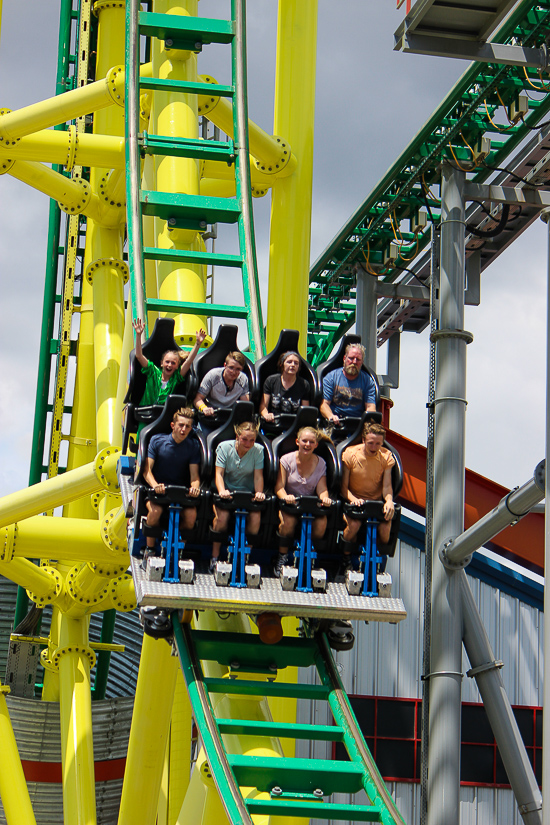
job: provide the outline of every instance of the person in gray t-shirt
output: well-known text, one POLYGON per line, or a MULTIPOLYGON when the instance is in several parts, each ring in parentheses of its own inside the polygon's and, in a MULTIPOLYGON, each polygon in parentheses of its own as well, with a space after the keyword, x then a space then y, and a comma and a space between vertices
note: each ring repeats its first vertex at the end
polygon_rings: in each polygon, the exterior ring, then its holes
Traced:
POLYGON ((203 378, 193 404, 199 412, 208 417, 214 415, 217 408, 229 408, 238 400, 248 401, 249 394, 248 378, 243 373, 246 361, 242 353, 235 351, 228 354, 225 360, 224 367, 212 368, 203 378))
MULTIPOLYGON (((231 499, 233 492, 249 492, 254 494, 253 501, 265 501, 263 472, 264 460, 264 451, 262 446, 256 444, 257 429, 253 422, 244 422, 235 426, 236 440, 219 443, 216 451, 215 468, 215 488, 221 499, 231 499)), ((212 529, 215 534, 226 533, 229 525, 230 511, 214 506, 215 516, 212 529)), ((260 532, 261 512, 249 512, 246 521, 246 533, 252 536, 260 532)), ((214 540, 212 546, 212 556, 209 570, 213 573, 221 548, 221 536, 215 536, 219 540, 214 540)))

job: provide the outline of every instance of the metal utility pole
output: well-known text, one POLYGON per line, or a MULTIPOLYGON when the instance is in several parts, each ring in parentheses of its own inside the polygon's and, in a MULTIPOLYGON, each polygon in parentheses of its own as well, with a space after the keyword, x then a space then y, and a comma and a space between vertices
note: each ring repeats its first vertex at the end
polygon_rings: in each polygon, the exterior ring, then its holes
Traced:
POLYGON ((464 482, 465 466, 464 447, 465 419, 466 347, 473 337, 463 329, 465 264, 464 231, 465 214, 463 193, 465 173, 445 164, 442 171, 441 210, 441 249, 438 329, 431 336, 436 345, 434 472, 434 494, 431 649, 430 683, 428 779, 428 825, 459 825, 459 809, 462 655, 462 622, 460 590, 455 572, 444 567, 437 554, 444 543, 462 533, 464 526, 464 482))

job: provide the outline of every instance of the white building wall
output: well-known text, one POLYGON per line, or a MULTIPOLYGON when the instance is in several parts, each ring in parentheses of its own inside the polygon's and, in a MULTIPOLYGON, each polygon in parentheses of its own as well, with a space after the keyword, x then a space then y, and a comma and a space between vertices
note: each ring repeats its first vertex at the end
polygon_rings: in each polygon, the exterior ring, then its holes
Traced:
MULTIPOLYGON (((347 694, 412 698, 420 698, 422 694, 423 603, 424 597, 424 553, 417 548, 399 541, 394 558, 389 560, 387 569, 394 579, 392 594, 403 598, 408 618, 396 625, 384 623, 355 623, 356 642, 352 651, 334 654, 347 694)), ((501 672, 511 704, 542 706, 543 646, 543 620, 540 611, 475 578, 467 576, 488 634, 496 659, 505 662, 501 672)), ((462 787, 460 791, 461 807, 461 825, 518 825, 522 822, 511 790, 476 787, 462 787)), ((418 825, 420 821, 420 785, 413 783, 389 783, 389 788, 407 824, 418 825)), ((299 702, 298 722, 331 724, 326 703, 303 703, 299 702)), ((296 755, 313 757, 322 753, 330 759, 330 744, 304 742, 296 755)), ((481 702, 475 681, 463 675, 463 701, 481 702)), ((312 671, 302 671, 300 679, 314 678, 312 671)), ((470 666, 465 652, 463 658, 463 674, 470 666)), ((351 798, 341 794, 339 801, 351 802, 351 798)))

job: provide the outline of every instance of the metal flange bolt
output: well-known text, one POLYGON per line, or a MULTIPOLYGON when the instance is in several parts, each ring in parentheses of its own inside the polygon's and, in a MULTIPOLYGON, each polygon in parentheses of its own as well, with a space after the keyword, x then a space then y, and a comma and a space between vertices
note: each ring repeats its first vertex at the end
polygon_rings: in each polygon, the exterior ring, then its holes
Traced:
POLYGON ((18 528, 17 523, 6 526, 0 532, 0 562, 11 562, 14 556, 15 546, 18 528))

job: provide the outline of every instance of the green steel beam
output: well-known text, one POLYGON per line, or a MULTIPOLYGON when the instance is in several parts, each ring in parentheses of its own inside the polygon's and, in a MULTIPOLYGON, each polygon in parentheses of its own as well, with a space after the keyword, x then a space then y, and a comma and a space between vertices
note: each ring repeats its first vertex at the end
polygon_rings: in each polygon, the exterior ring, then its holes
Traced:
MULTIPOLYGON (((315 311, 322 308, 321 296, 326 296, 328 288, 346 278, 342 297, 350 296, 355 283, 354 264, 367 261, 386 281, 393 281, 430 243, 430 227, 418 234, 418 242, 403 248, 402 256, 380 269, 381 262, 374 254, 387 253, 395 231, 400 241, 399 225, 427 203, 431 209, 438 204, 427 192, 427 186, 439 180, 439 166, 442 160, 471 166, 471 180, 484 182, 494 170, 490 167, 500 167, 550 110, 550 96, 542 86, 535 70, 516 67, 474 63, 466 71, 417 135, 315 263, 310 271, 310 282, 314 290, 310 295, 310 319, 308 341, 309 359, 316 365, 328 355, 337 341, 355 321, 354 310, 342 309, 337 327, 328 333, 319 329, 315 311), (509 128, 507 121, 494 126, 497 109, 508 108, 522 90, 537 94, 529 83, 537 87, 541 99, 528 99, 529 111, 523 120, 509 128), (490 152, 483 161, 475 159, 471 149, 479 149, 483 137, 490 140, 490 152)), ((544 42, 550 22, 550 1, 524 0, 501 28, 495 38, 496 42, 516 42, 539 48, 544 42)), ((440 218, 432 212, 434 222, 440 218)))

